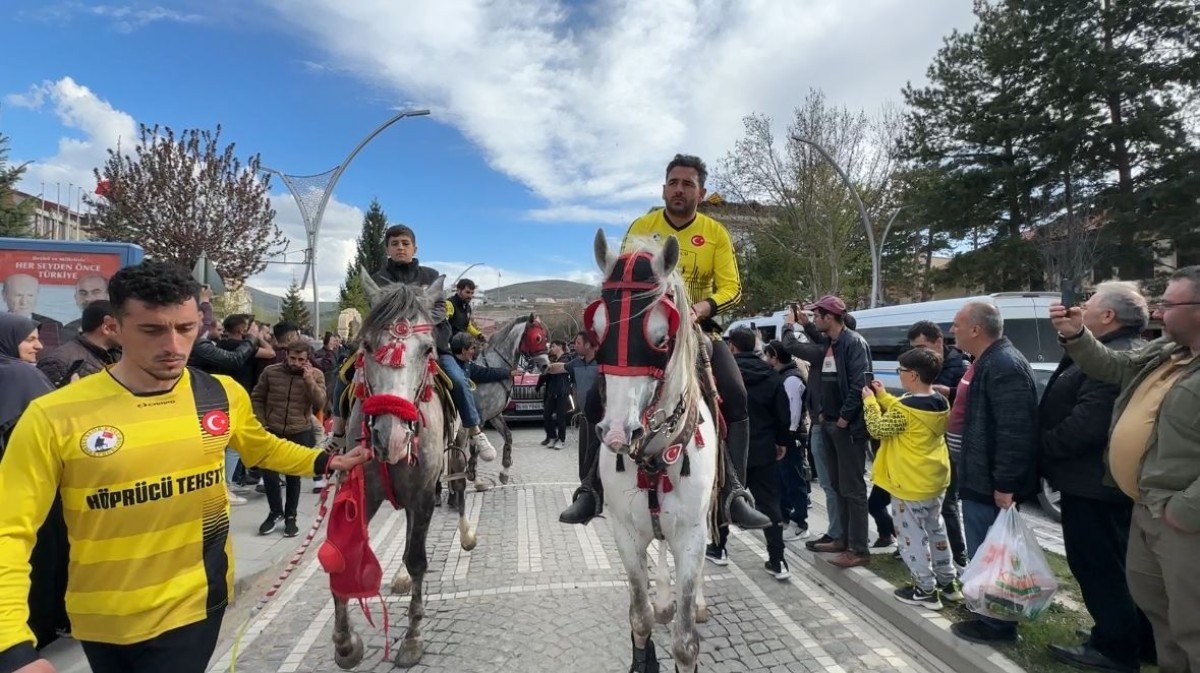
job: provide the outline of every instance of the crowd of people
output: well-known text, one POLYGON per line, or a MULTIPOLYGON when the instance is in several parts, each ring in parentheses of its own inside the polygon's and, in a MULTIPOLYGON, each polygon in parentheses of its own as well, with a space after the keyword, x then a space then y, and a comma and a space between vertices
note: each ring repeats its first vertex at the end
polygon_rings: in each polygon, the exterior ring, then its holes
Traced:
MULTIPOLYGON (((714 564, 727 564, 728 525, 764 532, 769 554, 764 569, 783 582, 790 577, 784 542, 798 540, 839 568, 868 566, 871 548, 896 546, 913 579, 895 598, 931 610, 963 598, 958 579, 1001 512, 1033 497, 1043 475, 1062 492, 1063 536, 1069 562, 1095 626, 1079 643, 1054 643, 1054 656, 1083 670, 1130 671, 1153 659, 1164 673, 1200 672, 1200 636, 1192 616, 1200 600, 1200 580, 1188 570, 1200 531, 1200 358, 1200 266, 1178 270, 1160 299, 1150 304, 1133 283, 1102 282, 1083 306, 1055 306, 1049 316, 1067 353, 1040 397, 1028 362, 1005 336, 1003 316, 991 302, 968 301, 954 318, 950 341, 935 323, 919 321, 907 333, 912 348, 898 357, 899 397, 873 380, 871 352, 844 301, 832 295, 791 311, 781 340, 762 345, 752 330, 736 329, 721 339, 719 320, 736 308, 742 290, 731 239, 725 227, 696 209, 705 196, 706 167, 697 157, 678 155, 667 165, 660 207, 631 224, 625 243, 677 236, 692 322, 711 338, 711 367, 728 433, 717 449, 725 465, 718 502, 720 529, 705 555, 714 564), (825 492, 829 529, 809 540, 810 483, 815 477, 825 492), (1165 335, 1148 343, 1141 339, 1152 313, 1165 335)), ((244 504, 243 488, 261 488, 269 505, 259 533, 296 535, 300 481, 359 465, 371 456, 363 446, 346 447, 347 400, 355 349, 329 333, 319 342, 285 320, 269 328, 248 315, 212 316, 210 296, 184 269, 148 260, 115 273, 104 297, 89 297, 72 338, 44 352, 34 319, 0 313, 0 488, 11 500, 0 516, 0 673, 53 671, 36 652, 66 628, 82 642, 94 672, 203 672, 213 651, 233 582, 227 506, 244 504), (107 597, 128 596, 120 607, 107 597)), ((583 525, 602 512, 604 492, 598 475, 601 367, 611 334, 584 329, 569 346, 559 341, 539 386, 546 391, 546 447, 563 448, 568 422, 579 406, 578 460, 580 487, 559 521, 583 525)), ((495 458, 466 380, 496 380, 519 373, 480 367, 473 361, 481 335, 471 322, 472 281, 461 279, 446 304, 435 306, 438 352, 471 444, 484 460, 495 458)), ((439 275, 417 261, 415 232, 399 224, 384 233, 388 261, 372 279, 380 288, 396 283, 428 285, 439 275)), ((952 627, 959 637, 979 643, 1013 642, 1019 626, 982 615, 952 627)))

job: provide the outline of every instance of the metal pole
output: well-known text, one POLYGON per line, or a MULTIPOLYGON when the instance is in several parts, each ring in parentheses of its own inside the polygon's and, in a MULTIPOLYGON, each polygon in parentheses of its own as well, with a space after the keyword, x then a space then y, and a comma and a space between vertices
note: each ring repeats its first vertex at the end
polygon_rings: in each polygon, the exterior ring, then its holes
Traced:
MULTIPOLYGON (((320 304, 315 271, 316 255, 316 245, 324 212, 331 194, 342 174, 360 150, 384 130, 396 122, 406 117, 425 116, 431 114, 429 109, 403 110, 383 123, 361 140, 335 169, 314 214, 310 218, 304 218, 310 253, 309 263, 305 270, 306 279, 311 272, 314 298, 313 303, 313 331, 320 331, 320 304)), ((301 201, 300 195, 296 193, 286 175, 277 170, 266 167, 260 167, 261 171, 278 174, 299 205, 301 201)))
POLYGON ((878 261, 873 268, 876 275, 876 285, 882 294, 881 270, 882 262, 882 255, 884 251, 885 244, 889 231, 903 207, 903 205, 896 210, 888 221, 885 227, 879 242, 878 253, 878 261))
POLYGON ((879 272, 879 262, 871 222, 860 196, 856 188, 845 172, 825 149, 816 142, 793 134, 791 139, 811 146, 832 166, 849 190, 858 208, 866 234, 872 263, 872 284, 870 302, 870 308, 875 308, 878 296, 879 272))

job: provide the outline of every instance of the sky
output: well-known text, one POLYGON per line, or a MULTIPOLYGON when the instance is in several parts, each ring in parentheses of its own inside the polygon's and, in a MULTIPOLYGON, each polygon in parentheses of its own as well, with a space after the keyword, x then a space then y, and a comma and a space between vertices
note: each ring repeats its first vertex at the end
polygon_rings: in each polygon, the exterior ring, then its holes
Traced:
MULTIPOLYGON (((430 109, 431 116, 402 119, 369 143, 345 169, 326 210, 317 247, 320 299, 335 300, 366 209, 376 197, 391 221, 415 228, 420 261, 454 278, 464 270, 484 289, 534 279, 598 280, 590 248, 598 227, 618 238, 633 218, 660 203, 664 167, 676 152, 700 155, 712 168, 742 135, 742 117, 754 113, 771 115, 781 135, 792 112, 811 88, 823 89, 830 103, 874 112, 886 103, 901 103, 904 84, 921 81, 945 34, 972 26, 971 3, 964 0, 597 0, 593 2, 534 0, 180 0, 176 2, 7 0, 0 4, 0 41, 8 57, 0 72, 0 133, 10 137, 10 161, 31 162, 22 190, 71 203, 96 187, 92 169, 103 164, 107 149, 137 137, 137 124, 210 129, 222 125, 222 140, 236 143, 238 156, 261 155, 263 164, 287 174, 314 175, 338 166, 365 135, 402 109, 430 109)), ((280 295, 299 274, 305 237, 300 212, 282 184, 274 179, 270 194, 291 253, 276 259, 249 284, 280 295)))

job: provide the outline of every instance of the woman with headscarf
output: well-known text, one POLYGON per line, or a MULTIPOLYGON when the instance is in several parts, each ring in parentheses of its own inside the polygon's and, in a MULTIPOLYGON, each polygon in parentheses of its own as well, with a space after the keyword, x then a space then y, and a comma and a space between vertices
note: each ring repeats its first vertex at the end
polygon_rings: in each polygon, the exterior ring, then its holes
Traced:
MULTIPOLYGON (((57 498, 39 532, 31 558, 31 585, 29 598, 30 614, 29 626, 36 636, 39 649, 55 640, 60 629, 69 629, 65 607, 65 597, 69 548, 61 501, 57 498)), ((0 461, 13 427, 32 400, 54 390, 53 385, 36 366, 37 354, 42 350, 37 324, 31 319, 8 313, 0 313, 0 378, 5 392, 0 398, 0 461)))

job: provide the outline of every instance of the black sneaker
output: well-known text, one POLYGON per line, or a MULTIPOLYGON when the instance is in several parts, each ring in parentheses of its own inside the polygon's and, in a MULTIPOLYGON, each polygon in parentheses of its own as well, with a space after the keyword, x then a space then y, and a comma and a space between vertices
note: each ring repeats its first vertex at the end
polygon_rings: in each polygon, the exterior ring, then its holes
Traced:
POLYGON ((941 594, 943 600, 951 602, 960 602, 965 600, 961 590, 962 586, 961 582, 956 579, 944 584, 938 584, 937 589, 941 594))
POLYGON ((711 543, 707 545, 705 556, 707 560, 719 566, 725 566, 729 563, 726 550, 711 543))
POLYGON ((815 547, 822 544, 826 544, 836 541, 827 534, 824 534, 820 538, 808 540, 805 544, 806 549, 810 551, 815 551, 815 547))
POLYGON ((764 569, 778 580, 783 581, 790 578, 790 571, 787 562, 782 559, 778 561, 768 561, 764 563, 764 569))
POLYGON ((910 586, 898 589, 894 593, 895 597, 900 601, 912 605, 921 606, 933 610, 941 610, 943 607, 940 597, 940 593, 936 588, 930 592, 926 592, 915 586, 910 586))
POLYGON ((541 444, 540 445, 546 447, 544 446, 549 446, 553 440, 552 438, 548 438, 539 443, 541 444))
POLYGON ((270 513, 259 528, 259 535, 268 535, 276 531, 280 522, 283 518, 281 514, 270 513))
POLYGON ((294 537, 298 535, 299 530, 295 518, 286 518, 283 535, 286 537, 294 537))

